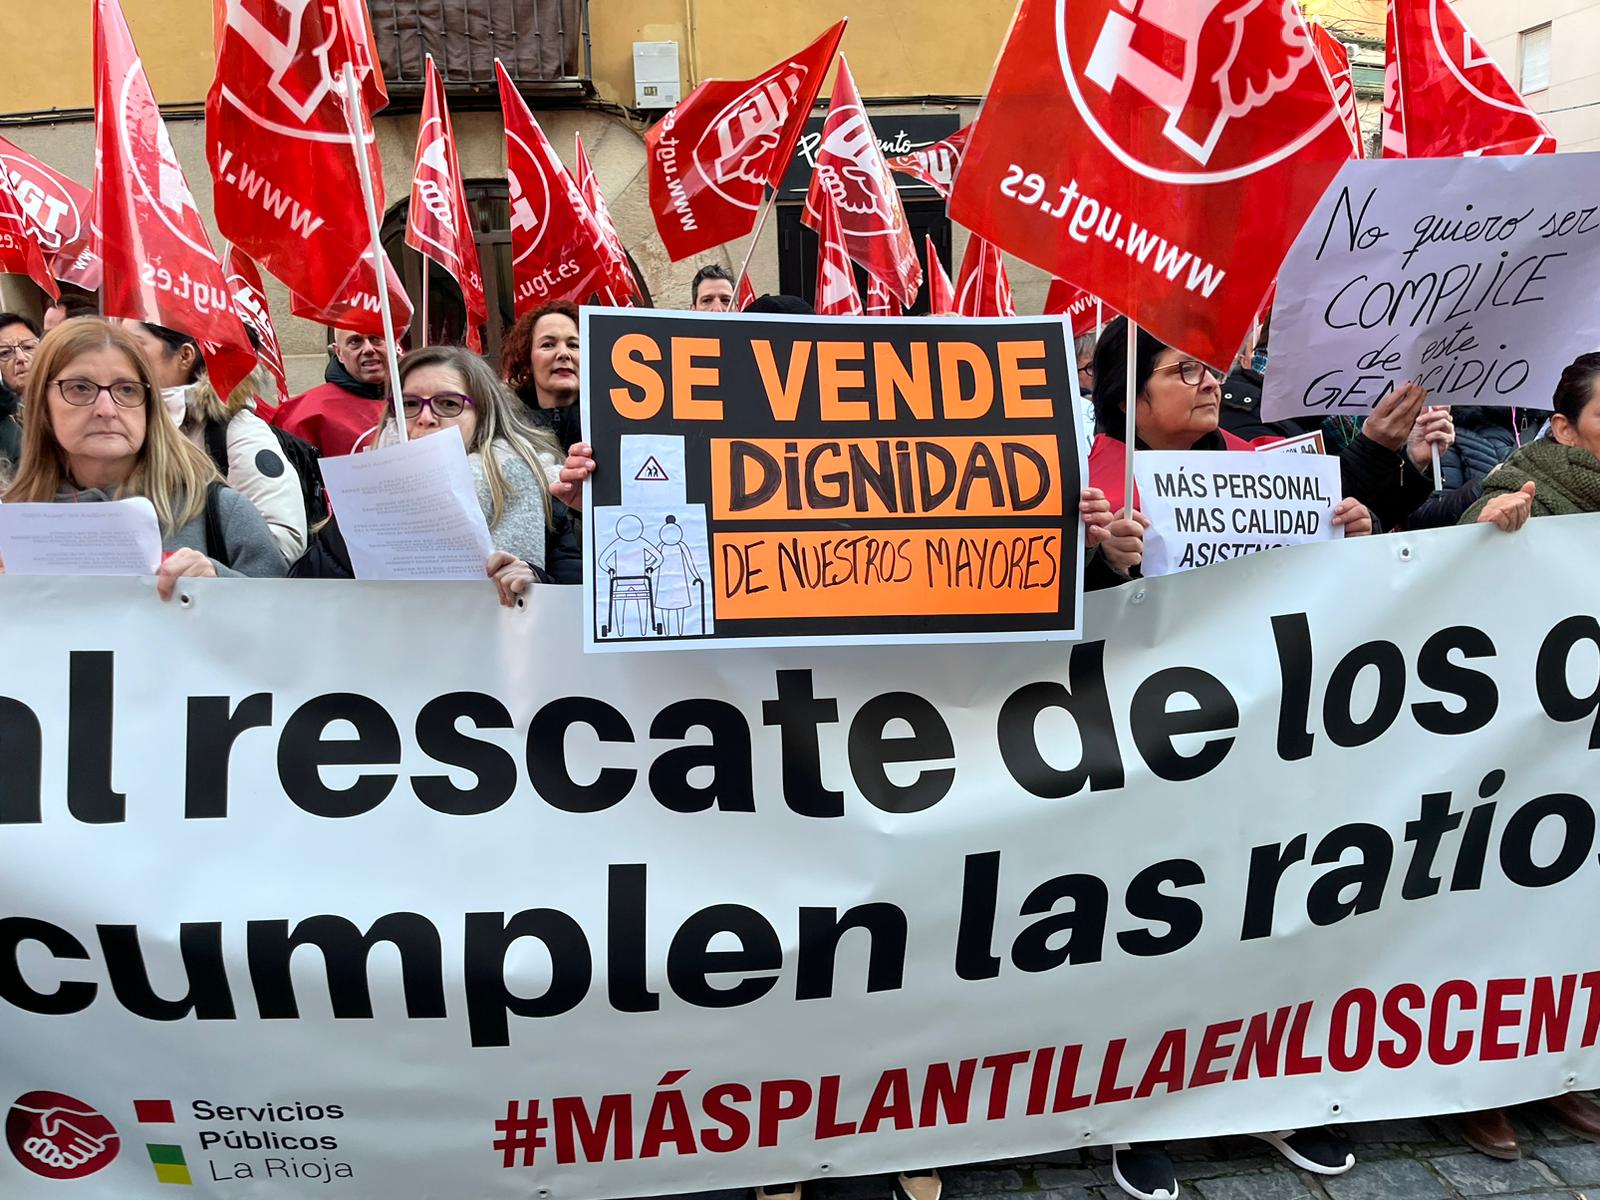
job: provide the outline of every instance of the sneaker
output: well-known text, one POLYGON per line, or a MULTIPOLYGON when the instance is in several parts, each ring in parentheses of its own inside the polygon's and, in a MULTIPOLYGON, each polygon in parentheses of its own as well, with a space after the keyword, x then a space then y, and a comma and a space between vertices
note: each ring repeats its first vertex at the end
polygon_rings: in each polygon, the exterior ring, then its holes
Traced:
POLYGON ((1174 1166, 1163 1143, 1117 1144, 1113 1146, 1112 1166, 1114 1178, 1123 1191, 1136 1200, 1176 1200, 1179 1193, 1179 1186, 1174 1166))
POLYGON ((942 1181, 937 1171, 932 1169, 901 1172, 897 1177, 893 1191, 894 1200, 940 1200, 942 1193, 942 1181))
POLYGON ((754 1189, 755 1200, 802 1200, 803 1192, 803 1183, 796 1182, 762 1186, 754 1189))
POLYGON ((1346 1139, 1340 1134, 1326 1127, 1312 1127, 1303 1129, 1250 1135, 1270 1144, 1292 1164, 1304 1170, 1323 1175, 1340 1175, 1352 1168, 1356 1160, 1346 1139))

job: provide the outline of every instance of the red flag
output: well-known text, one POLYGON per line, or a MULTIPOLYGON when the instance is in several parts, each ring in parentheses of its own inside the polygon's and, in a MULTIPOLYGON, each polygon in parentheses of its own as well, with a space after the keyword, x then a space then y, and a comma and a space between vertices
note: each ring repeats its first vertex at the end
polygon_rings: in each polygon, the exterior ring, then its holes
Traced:
MULTIPOLYGON (((377 337, 384 336, 382 316, 371 275, 370 263, 366 263, 365 274, 354 278, 346 290, 326 304, 315 304, 307 298, 291 292, 291 314, 336 328, 353 330, 377 337)), ((398 272, 386 253, 382 259, 392 324, 398 339, 410 327, 414 311, 398 272)))
POLYGON ((739 81, 711 80, 699 85, 646 134, 650 203, 663 242, 674 261, 709 250, 752 232, 767 186, 778 188, 847 24, 842 19, 807 47, 751 79, 739 81))
POLYGON ((819 259, 814 304, 815 314, 825 316, 861 316, 863 311, 852 264, 846 249, 836 209, 831 200, 824 196, 822 203, 822 223, 819 232, 819 259))
POLYGON ((242 323, 232 307, 231 294, 175 152, 117 0, 96 0, 94 26, 96 169, 93 227, 104 262, 103 313, 160 324, 197 338, 217 395, 225 398, 254 367, 255 356, 242 323))
POLYGON ((370 232, 350 141, 350 126, 359 129, 367 153, 378 211, 384 208, 381 163, 369 115, 385 106, 387 97, 362 0, 215 0, 217 72, 207 100, 207 155, 214 182, 214 209, 222 233, 313 307, 327 306, 363 287, 374 290, 370 232), (346 65, 353 67, 360 86, 362 111, 346 116, 341 81, 346 65))
POLYGON ((0 272, 28 276, 54 299, 59 298, 60 289, 52 275, 33 225, 25 216, 5 171, 0 171, 0 272))
POLYGON ((1022 0, 980 116, 974 125, 950 204, 950 216, 1000 247, 1058 277, 1071 277, 1165 341, 1215 365, 1229 364, 1291 243, 1350 151, 1348 136, 1295 0, 1147 0, 1139 7, 1112 0, 1022 0))
POLYGON ((739 282, 736 303, 737 310, 741 312, 746 311, 757 298, 755 291, 748 275, 744 275, 739 282))
POLYGON ((825 193, 831 196, 848 253, 872 277, 878 279, 906 305, 913 303, 921 282, 921 269, 899 195, 845 59, 841 56, 827 115, 816 154, 815 167, 802 220, 814 229, 820 228, 820 199, 825 193))
POLYGON ((607 270, 609 281, 605 298, 617 306, 632 306, 643 299, 622 241, 610 214, 579 133, 575 132, 575 181, 601 235, 609 261, 607 270))
POLYGON ((514 280, 514 311, 520 314, 547 301, 564 300, 584 302, 607 283, 607 262, 598 225, 574 182, 550 144, 498 59, 496 67, 505 122, 514 280))
POLYGON ((954 286, 945 271, 931 237, 925 235, 930 315, 934 316, 953 315, 956 311, 954 286))
POLYGON ((869 276, 864 315, 878 317, 898 317, 903 315, 904 310, 899 300, 875 277, 869 276))
POLYGON ((1359 159, 1365 156, 1364 142, 1357 105, 1348 50, 1321 23, 1312 21, 1309 26, 1319 61, 1326 73, 1341 116, 1350 135, 1352 146, 1352 157, 1359 159))
POLYGON ((907 174, 930 186, 943 198, 949 198, 971 130, 970 125, 960 129, 949 137, 932 145, 905 155, 889 158, 887 164, 891 171, 907 174))
POLYGON ((56 277, 94 291, 101 283, 100 260, 90 247, 93 198, 90 190, 0 137, 0 165, 56 277))
POLYGON ((956 313, 971 317, 1007 317, 1016 315, 1010 287, 999 248, 973 234, 968 241, 956 287, 956 313))
POLYGON ((1095 295, 1064 280, 1054 278, 1049 289, 1043 311, 1044 315, 1064 315, 1070 317, 1074 337, 1079 337, 1096 329, 1098 311, 1101 321, 1108 321, 1117 314, 1102 304, 1098 305, 1095 295))
POLYGON ((425 60, 425 94, 418 135, 405 238, 407 244, 440 265, 454 278, 462 290, 467 316, 468 347, 477 350, 480 344, 478 329, 489 317, 470 212, 466 200, 453 128, 441 80, 430 53, 425 60))
POLYGON ((1381 156, 1387 158, 1407 158, 1404 112, 1401 98, 1402 94, 1398 40, 1394 3, 1387 3, 1386 11, 1384 95, 1381 117, 1381 156))
POLYGON ((1556 140, 1540 117, 1533 113, 1447 0, 1395 0, 1389 6, 1384 121, 1384 156, 1422 158, 1473 155, 1519 155, 1556 152, 1556 140))
POLYGON ((259 344, 258 360, 275 379, 277 390, 276 404, 281 405, 289 399, 285 367, 280 344, 270 312, 261 275, 257 266, 245 253, 230 245, 224 250, 222 267, 233 297, 235 309, 245 324, 255 333, 259 344))

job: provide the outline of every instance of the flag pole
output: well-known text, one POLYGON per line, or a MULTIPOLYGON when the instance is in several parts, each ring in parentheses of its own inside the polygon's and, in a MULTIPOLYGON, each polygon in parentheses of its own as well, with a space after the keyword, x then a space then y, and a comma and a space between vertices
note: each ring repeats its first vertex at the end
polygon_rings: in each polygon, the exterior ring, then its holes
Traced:
POLYGON ((1134 509, 1134 462, 1136 438, 1136 396, 1137 340, 1138 326, 1128 317, 1125 377, 1125 402, 1126 408, 1125 431, 1125 460, 1124 491, 1126 514, 1131 520, 1134 509))
POLYGON ((1096 341, 1097 343, 1103 332, 1104 325, 1103 318, 1103 303, 1099 297, 1096 297, 1095 306, 1096 318, 1096 341))
MULTIPOLYGON (((1441 457, 1438 443, 1430 441, 1431 462, 1433 479, 1433 489, 1436 494, 1444 491, 1442 479, 1441 457)), ((1432 411, 1432 405, 1428 411, 1432 411)))
POLYGON ((753 233, 739 273, 735 282, 734 293, 737 298, 740 287, 745 279, 758 241, 777 195, 777 188, 769 191, 753 233))
POLYGON ((358 85, 353 65, 347 62, 342 70, 342 82, 345 99, 347 126, 349 130, 369 228, 370 250, 387 356, 391 397, 396 419, 398 440, 402 443, 407 441, 393 319, 388 301, 386 273, 382 256, 380 228, 360 117, 362 109, 358 85))
POLYGON ((430 344, 429 306, 430 288, 431 262, 428 255, 419 251, 421 262, 421 287, 420 306, 421 328, 421 345, 425 347, 430 344))

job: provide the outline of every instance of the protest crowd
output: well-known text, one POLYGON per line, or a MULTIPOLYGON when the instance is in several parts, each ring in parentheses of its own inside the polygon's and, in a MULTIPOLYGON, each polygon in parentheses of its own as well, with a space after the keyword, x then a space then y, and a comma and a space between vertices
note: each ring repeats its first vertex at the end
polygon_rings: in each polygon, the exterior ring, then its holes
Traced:
MULTIPOLYGON (((4 270, 32 275, 50 294, 42 317, 0 312, 0 499, 5 504, 87 505, 141 497, 152 507, 161 538, 156 594, 170 604, 186 578, 357 579, 359 571, 322 472, 328 461, 380 454, 456 431, 492 549, 481 561, 483 581, 510 608, 534 588, 581 585, 585 568, 585 500, 591 481, 616 468, 583 439, 581 303, 627 308, 639 295, 598 193, 578 188, 566 248, 582 246, 584 268, 564 293, 525 303, 495 360, 468 345, 401 345, 392 320, 330 321, 324 383, 288 396, 269 321, 239 305, 203 313, 129 281, 141 264, 115 230, 141 218, 132 205, 112 220, 115 184, 96 180, 102 227, 95 284, 61 294, 40 251, 26 252, 27 217, 0 185, 0 227, 17 231, 4 270)), ((1047 313, 1060 315, 1077 379, 1072 401, 1088 468, 1071 521, 1081 522, 1084 585, 1089 591, 1138 587, 1153 534, 1133 466, 1143 452, 1237 454, 1293 442, 1336 461, 1339 486, 1330 521, 1341 537, 1382 537, 1453 525, 1491 525, 1512 536, 1534 517, 1600 512, 1600 346, 1575 348, 1552 393, 1516 405, 1442 405, 1418 379, 1394 377, 1360 409, 1267 419, 1262 396, 1294 338, 1259 294, 1153 301, 1109 290, 1112 270, 1053 290, 1047 313), (1244 329, 1229 358, 1213 344, 1244 329)), ((822 238, 815 305, 792 295, 754 295, 746 272, 707 261, 680 307, 707 316, 825 317, 842 327, 901 314, 923 290, 915 247, 888 249, 841 228, 830 189, 814 185, 808 205, 822 238), (866 304, 856 291, 854 265, 867 268, 866 304)), ((338 314, 336 290, 373 263, 360 206, 351 215, 344 261, 325 246, 284 250, 271 231, 230 220, 219 185, 218 217, 238 259, 249 253, 319 311, 338 314)), ((926 279, 931 320, 1016 317, 997 247, 975 232, 958 281, 926 279)), ((1255 1133, 1299 1169, 1333 1176, 1356 1162, 1351 1145, 1331 1126, 1255 1133)), ((1162 1144, 1115 1145, 1115 1179, 1138 1200, 1174 1200, 1180 1185, 1162 1144)), ((470 313, 483 313, 471 241, 434 227, 425 252, 459 276, 470 313)), ((1518 1138, 1504 1111, 1456 1114, 1462 1139, 1487 1155, 1515 1159, 1518 1138)), ((1600 1103, 1578 1091, 1541 1101, 1545 1114, 1588 1140, 1600 1141, 1600 1103)), ((810 64, 793 112, 808 113, 842 34, 842 25, 794 58, 810 64)), ((940 1176, 932 1169, 902 1172, 892 1184, 900 1200, 939 1200, 940 1176)), ((675 258, 687 237, 667 203, 656 216, 675 258)), ((804 1180, 758 1187, 757 1200, 801 1200, 804 1180)), ((1412 127, 1413 158, 1483 153, 1482 145, 1418 150, 1423 131, 1412 127)), ((954 142, 970 156, 985 136, 982 125, 954 142)), ((413 201, 414 227, 439 218, 413 201)), ((191 274, 221 269, 191 254, 191 274)), ((98 19, 115 23, 109 0, 97 0, 98 19)), ((678 109, 680 123, 693 116, 693 94, 678 109)), ((211 138, 240 137, 220 120, 211 138)), ((223 44, 219 70, 241 49, 223 44)), ((944 274, 929 251, 929 276, 944 274)))

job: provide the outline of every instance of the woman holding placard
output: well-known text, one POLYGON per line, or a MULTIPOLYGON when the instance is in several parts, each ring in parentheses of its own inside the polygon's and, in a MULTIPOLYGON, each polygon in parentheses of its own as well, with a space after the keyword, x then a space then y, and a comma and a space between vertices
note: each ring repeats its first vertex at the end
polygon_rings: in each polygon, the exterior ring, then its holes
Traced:
MULTIPOLYGON (((1125 499, 1127 413, 1126 406, 1128 347, 1126 318, 1118 317, 1108 324, 1096 349, 1094 364, 1094 398, 1099 430, 1089 454, 1089 486, 1081 497, 1081 511, 1092 550, 1086 583, 1091 588, 1124 581, 1137 570, 1142 560, 1143 533, 1149 522, 1137 508, 1137 495, 1130 511, 1125 499)), ((1136 413, 1134 423, 1137 449, 1176 451, 1249 451, 1251 446, 1220 428, 1221 393, 1219 377, 1210 367, 1139 329, 1134 349, 1136 413)), ((1334 509, 1333 519, 1350 537, 1372 532, 1372 518, 1365 505, 1347 496, 1334 509)))
POLYGON ((167 415, 149 363, 129 331, 92 317, 63 322, 40 342, 27 385, 24 441, 16 475, 3 497, 5 502, 86 503, 143 496, 155 510, 165 556, 157 572, 157 591, 164 600, 170 598, 178 577, 283 576, 287 566, 262 517, 248 500, 223 484, 207 454, 190 443, 167 415))

